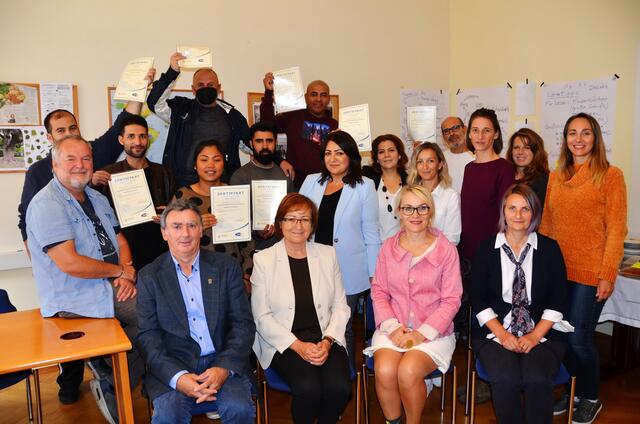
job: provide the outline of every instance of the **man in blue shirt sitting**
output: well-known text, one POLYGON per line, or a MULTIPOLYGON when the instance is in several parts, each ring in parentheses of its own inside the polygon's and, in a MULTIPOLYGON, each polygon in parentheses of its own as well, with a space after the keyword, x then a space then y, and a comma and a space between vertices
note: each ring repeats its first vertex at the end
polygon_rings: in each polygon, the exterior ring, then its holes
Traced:
MULTIPOLYGON (((137 318, 135 310, 136 274, 131 261, 131 254, 127 241, 121 233, 116 215, 103 195, 87 186, 93 177, 93 163, 91 145, 80 136, 72 134, 55 143, 52 150, 53 179, 33 197, 27 210, 27 231, 34 275, 43 317, 71 317, 118 318, 131 340, 137 332, 137 318)), ((103 380, 92 380, 91 387, 102 413, 111 424, 117 422, 117 411, 112 376, 108 367, 103 380)), ((133 388, 140 379, 144 367, 135 349, 128 353, 129 371, 133 388)))
POLYGON ((220 417, 224 423, 252 423, 256 411, 251 399, 249 377, 251 373, 249 358, 255 334, 255 327, 248 300, 244 292, 240 265, 229 255, 199 249, 203 226, 201 216, 196 206, 187 200, 180 199, 172 202, 163 212, 160 223, 163 235, 170 249, 141 270, 138 276, 139 295, 137 305, 139 328, 136 344, 149 369, 145 378, 147 392, 154 405, 153 423, 190 423, 193 405, 206 401, 216 400, 220 417))

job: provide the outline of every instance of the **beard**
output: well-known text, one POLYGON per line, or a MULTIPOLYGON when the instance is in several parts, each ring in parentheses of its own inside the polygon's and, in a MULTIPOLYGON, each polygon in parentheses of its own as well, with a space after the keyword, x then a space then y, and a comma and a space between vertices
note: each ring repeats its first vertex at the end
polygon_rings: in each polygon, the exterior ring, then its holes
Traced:
POLYGON ((72 188, 76 190, 84 190, 84 189, 88 184, 91 180, 91 177, 88 172, 85 175, 81 176, 79 174, 75 174, 79 176, 71 176, 69 179, 69 183, 72 188))
POLYGON ((254 149, 254 159, 258 162, 263 165, 267 165, 273 162, 274 156, 274 152, 266 148, 265 148, 258 152, 257 153, 254 149))
POLYGON ((137 151, 132 148, 135 146, 132 146, 128 148, 124 148, 124 150, 127 155, 137 159, 144 158, 148 149, 145 147, 144 149, 140 150, 138 149, 137 151))

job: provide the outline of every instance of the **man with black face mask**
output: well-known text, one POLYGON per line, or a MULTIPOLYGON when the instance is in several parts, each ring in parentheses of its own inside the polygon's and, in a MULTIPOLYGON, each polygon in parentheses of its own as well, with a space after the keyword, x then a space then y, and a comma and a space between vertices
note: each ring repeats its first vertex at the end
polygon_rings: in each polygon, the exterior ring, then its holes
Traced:
POLYGON ((178 96, 169 99, 171 91, 180 72, 178 61, 185 57, 176 52, 170 58, 170 67, 154 84, 147 100, 148 108, 170 125, 163 157, 163 165, 168 166, 173 172, 179 187, 197 182, 197 176, 193 167, 195 147, 202 141, 215 139, 221 143, 226 159, 226 168, 222 178, 226 182, 231 174, 240 167, 239 148, 246 147, 241 141, 246 142, 250 139, 248 124, 244 116, 230 104, 218 98, 221 85, 214 70, 206 68, 197 70, 193 75, 192 90, 196 98, 192 99, 178 96))
MULTIPOLYGON (((274 163, 274 158, 276 150, 276 138, 277 130, 273 123, 260 122, 251 126, 250 130, 251 138, 252 157, 250 161, 235 172, 232 176, 230 182, 231 185, 251 184, 251 180, 283 180, 287 181, 287 192, 293 191, 293 183, 291 179, 287 178, 284 172, 278 165, 274 163)), ((253 231, 253 239, 255 242, 255 250, 259 251, 267 248, 278 242, 274 236, 274 225, 268 225, 263 231, 253 231)))

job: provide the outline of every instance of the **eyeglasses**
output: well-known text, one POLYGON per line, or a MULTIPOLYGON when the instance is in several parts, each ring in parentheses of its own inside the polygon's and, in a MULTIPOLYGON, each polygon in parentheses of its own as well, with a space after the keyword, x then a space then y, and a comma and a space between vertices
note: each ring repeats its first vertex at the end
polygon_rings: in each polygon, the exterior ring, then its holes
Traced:
POLYGON ((283 217, 281 221, 288 225, 301 224, 304 226, 306 226, 310 225, 311 221, 311 219, 307 217, 298 218, 290 217, 283 217))
POLYGON ((458 131, 459 130, 464 126, 460 124, 457 124, 449 128, 446 128, 442 129, 442 132, 445 136, 454 131, 458 131))
POLYGON ((399 208, 403 215, 407 216, 411 216, 415 212, 416 212, 420 215, 424 215, 428 214, 430 208, 426 205, 421 205, 416 207, 410 206, 400 206, 400 208, 399 208))

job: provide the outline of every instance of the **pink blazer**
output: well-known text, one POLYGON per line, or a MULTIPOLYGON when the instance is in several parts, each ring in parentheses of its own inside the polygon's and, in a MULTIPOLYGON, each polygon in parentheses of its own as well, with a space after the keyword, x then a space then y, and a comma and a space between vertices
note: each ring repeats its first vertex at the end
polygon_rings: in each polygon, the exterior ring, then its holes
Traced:
POLYGON ((403 230, 385 241, 379 253, 375 274, 371 290, 376 326, 388 319, 395 318, 404 325, 417 329, 426 324, 436 330, 439 336, 445 336, 453 333, 453 319, 461 304, 462 288, 458 254, 454 245, 450 243, 442 233, 433 227, 429 230, 437 237, 436 247, 411 268, 412 255, 398 244, 403 230))

